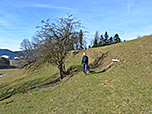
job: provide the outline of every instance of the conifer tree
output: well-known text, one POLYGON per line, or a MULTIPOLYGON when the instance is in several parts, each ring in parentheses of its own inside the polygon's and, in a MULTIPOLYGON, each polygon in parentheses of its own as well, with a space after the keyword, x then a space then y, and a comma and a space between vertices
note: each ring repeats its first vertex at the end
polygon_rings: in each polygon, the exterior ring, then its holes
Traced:
POLYGON ((80 50, 84 49, 83 44, 84 46, 83 41, 83 31, 81 29, 79 33, 79 38, 80 50))
POLYGON ((92 47, 97 47, 98 45, 97 39, 95 39, 92 47))
POLYGON ((114 43, 120 43, 121 41, 121 40, 118 34, 115 34, 114 39, 114 43))
POLYGON ((98 39, 99 41, 98 31, 96 31, 94 40, 93 47, 98 47, 98 39))
POLYGON ((107 32, 106 30, 104 37, 105 38, 104 41, 104 45, 109 45, 109 40, 108 39, 109 37, 107 32))
POLYGON ((99 46, 103 46, 104 42, 104 38, 102 34, 100 37, 99 46))
POLYGON ((109 43, 110 45, 114 43, 114 41, 112 35, 109 39, 109 43))

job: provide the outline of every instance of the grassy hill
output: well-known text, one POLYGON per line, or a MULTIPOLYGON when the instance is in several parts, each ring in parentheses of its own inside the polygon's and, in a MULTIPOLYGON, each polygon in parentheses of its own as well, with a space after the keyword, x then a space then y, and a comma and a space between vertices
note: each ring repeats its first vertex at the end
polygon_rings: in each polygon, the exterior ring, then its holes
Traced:
POLYGON ((66 62, 67 68, 72 67, 76 70, 59 82, 57 80, 58 77, 56 68, 52 66, 47 65, 33 73, 29 72, 25 70, 9 71, 10 72, 0 70, 0 74, 8 73, 6 76, 0 78, 0 98, 2 99, 8 96, 8 99, 0 101, 0 114, 21 114, 25 113, 30 114, 36 113, 41 114, 48 114, 46 113, 55 114, 77 114, 101 113, 105 113, 109 114, 114 113, 125 113, 148 114, 152 113, 152 44, 152 36, 147 36, 145 37, 109 46, 94 48, 87 50, 87 54, 89 58, 90 67, 91 73, 84 75, 81 70, 80 64, 83 51, 71 51, 66 62), (114 63, 112 67, 105 72, 101 72, 114 58, 120 60, 120 62, 114 63), (51 80, 55 80, 51 82, 51 80))

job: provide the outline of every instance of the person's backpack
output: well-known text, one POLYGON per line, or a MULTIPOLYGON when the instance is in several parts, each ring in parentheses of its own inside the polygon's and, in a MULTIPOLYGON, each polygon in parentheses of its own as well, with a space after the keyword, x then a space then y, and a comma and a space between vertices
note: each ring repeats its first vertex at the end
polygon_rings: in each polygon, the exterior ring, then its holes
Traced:
POLYGON ((82 62, 85 63, 89 62, 88 61, 88 57, 87 56, 83 56, 82 62))

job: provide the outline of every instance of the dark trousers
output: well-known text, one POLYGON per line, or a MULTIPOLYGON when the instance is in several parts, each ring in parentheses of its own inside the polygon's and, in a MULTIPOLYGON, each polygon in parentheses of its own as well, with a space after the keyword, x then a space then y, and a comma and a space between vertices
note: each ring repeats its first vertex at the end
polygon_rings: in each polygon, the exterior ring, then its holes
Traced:
POLYGON ((88 64, 87 63, 83 63, 83 72, 86 76, 87 72, 88 64))

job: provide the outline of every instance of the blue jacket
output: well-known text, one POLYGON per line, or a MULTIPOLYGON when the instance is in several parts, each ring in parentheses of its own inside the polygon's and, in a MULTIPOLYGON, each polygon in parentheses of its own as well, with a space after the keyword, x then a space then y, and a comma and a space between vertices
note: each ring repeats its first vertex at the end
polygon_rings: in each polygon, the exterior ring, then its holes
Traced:
POLYGON ((88 57, 87 56, 83 56, 82 59, 82 65, 83 63, 88 64, 88 57))

